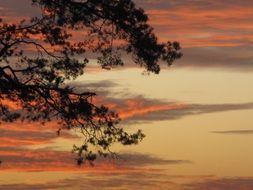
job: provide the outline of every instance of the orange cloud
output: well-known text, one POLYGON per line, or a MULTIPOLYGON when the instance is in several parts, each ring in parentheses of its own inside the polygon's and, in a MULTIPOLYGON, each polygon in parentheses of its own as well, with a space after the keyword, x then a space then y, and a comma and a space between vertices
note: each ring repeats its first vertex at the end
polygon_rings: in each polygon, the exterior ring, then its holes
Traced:
MULTIPOLYGON (((114 161, 110 160, 102 159, 98 159, 92 167, 88 162, 80 166, 77 166, 75 161, 76 155, 70 152, 62 151, 54 151, 32 150, 0 150, 0 156, 2 163, 0 166, 0 171, 20 171, 24 172, 47 171, 74 171, 89 172, 89 171, 101 173, 109 173, 113 172, 122 173, 134 172, 155 171, 155 169, 140 167, 136 165, 129 165, 121 160, 115 159, 114 161), (117 164, 118 161, 121 164, 117 164)), ((168 161, 168 164, 182 164, 172 161, 168 160, 159 160, 159 158, 151 159, 151 161, 157 162, 157 164, 166 164, 168 161)), ((140 162, 144 162, 145 166, 145 158, 147 159, 147 162, 150 166, 150 159, 148 156, 141 156, 142 160, 138 160, 138 154, 135 161, 140 162)))
POLYGON ((98 105, 102 104, 108 107, 112 110, 116 111, 119 115, 121 119, 129 119, 135 116, 137 116, 144 115, 149 113, 163 111, 168 110, 166 111, 173 110, 177 110, 184 109, 188 107, 188 105, 181 103, 178 102, 172 103, 155 101, 143 98, 144 97, 138 97, 127 99, 121 99, 119 103, 118 101, 111 99, 101 98, 101 96, 93 99, 93 103, 97 104, 98 105))
POLYGON ((251 21, 253 14, 251 7, 242 6, 234 7, 228 6, 224 6, 219 8, 215 8, 209 7, 209 9, 189 5, 187 6, 179 6, 171 8, 165 9, 153 9, 151 8, 147 10, 147 14, 149 15, 150 19, 150 24, 153 26, 161 41, 170 40, 176 40, 180 41, 183 47, 192 47, 225 46, 235 46, 247 44, 251 42, 247 39, 251 39, 252 35, 251 30, 253 29, 253 25, 251 21))
POLYGON ((144 102, 139 102, 139 100, 129 100, 125 102, 126 109, 123 108, 119 109, 119 113, 121 118, 124 119, 130 118, 134 116, 140 115, 144 115, 148 113, 156 112, 166 110, 175 110, 179 109, 186 108, 186 105, 180 104, 176 104, 158 105, 149 105, 145 106, 144 102))
POLYGON ((1 99, 0 102, 0 104, 9 108, 10 109, 15 110, 19 110, 21 108, 18 102, 14 102, 7 99, 1 99))
MULTIPOLYGON (((220 46, 234 46, 243 45, 251 43, 252 32, 253 26, 251 19, 253 15, 252 7, 252 3, 238 2, 232 4, 225 1, 220 2, 207 0, 205 3, 192 1, 185 1, 183 0, 179 2, 175 1, 170 2, 162 0, 153 2, 153 1, 138 2, 139 5, 145 9, 150 18, 150 24, 155 27, 155 31, 161 41, 174 40, 180 41, 183 47, 197 47, 220 46)), ((0 8, 6 13, 2 17, 9 22, 16 22, 24 18, 28 19, 29 17, 25 15, 25 17, 20 14, 25 12, 21 10, 14 11, 9 7, 10 11, 5 7, 0 8)), ((74 31, 73 41, 84 39, 87 33, 78 31, 74 31)), ((23 9, 27 9, 27 14, 34 11, 28 4, 27 7, 23 7, 23 9)))

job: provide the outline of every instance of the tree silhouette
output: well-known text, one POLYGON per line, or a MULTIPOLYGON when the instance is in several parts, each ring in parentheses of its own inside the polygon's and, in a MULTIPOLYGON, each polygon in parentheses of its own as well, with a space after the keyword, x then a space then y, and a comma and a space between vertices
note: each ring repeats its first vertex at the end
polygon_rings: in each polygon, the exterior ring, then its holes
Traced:
POLYGON ((64 83, 68 80, 72 80, 84 73, 85 67, 89 62, 88 56, 96 56, 97 61, 105 70, 116 66, 125 64, 121 56, 124 52, 132 56, 133 61, 146 69, 146 71, 158 74, 160 70, 159 59, 170 65, 176 59, 181 57, 179 42, 159 43, 151 26, 147 23, 148 18, 142 9, 136 7, 133 0, 32 0, 33 6, 39 7, 41 11, 40 16, 32 17, 29 21, 25 20, 18 23, 6 23, 0 19, 0 119, 5 122, 12 122, 18 119, 24 120, 44 122, 55 120, 60 122, 59 134, 61 129, 78 129, 84 136, 84 143, 80 146, 74 146, 74 151, 78 153, 78 165, 87 160, 92 161, 99 155, 106 156, 110 151, 110 146, 114 143, 120 143, 124 145, 137 144, 145 136, 140 130, 132 134, 127 133, 117 125, 120 121, 118 114, 103 106, 94 105, 91 98, 97 94, 93 92, 78 92, 64 83), (14 102, 19 109, 12 110, 5 101, 14 102), (92 147, 97 147, 96 151, 92 151, 92 147))

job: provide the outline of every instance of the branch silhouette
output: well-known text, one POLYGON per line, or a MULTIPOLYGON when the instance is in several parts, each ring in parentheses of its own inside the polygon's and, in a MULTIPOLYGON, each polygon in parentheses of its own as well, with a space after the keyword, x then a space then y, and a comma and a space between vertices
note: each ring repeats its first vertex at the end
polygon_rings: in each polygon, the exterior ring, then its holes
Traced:
POLYGON ((110 149, 111 145, 115 143, 126 145, 136 144, 146 136, 139 130, 131 135, 118 126, 120 119, 118 114, 110 110, 105 105, 95 105, 91 98, 97 95, 93 92, 78 92, 65 84, 65 80, 72 80, 84 73, 85 67, 89 62, 89 55, 94 54, 102 68, 107 69, 124 64, 121 54, 125 52, 131 55, 135 63, 145 68, 148 72, 159 73, 160 69, 160 60, 165 62, 170 66, 175 59, 181 58, 180 46, 178 42, 159 43, 152 27, 147 23, 148 18, 143 9, 137 8, 132 0, 113 0, 109 1, 103 0, 32 0, 33 6, 39 7, 41 11, 41 16, 34 17, 29 21, 24 20, 17 24, 5 23, 1 18, 0 23, 0 119, 5 122, 13 122, 19 119, 24 120, 45 122, 53 120, 59 121, 60 129, 56 132, 60 134, 61 129, 77 129, 83 136, 83 143, 80 147, 75 145, 73 151, 78 154, 77 163, 82 164, 85 160, 94 161, 98 155, 105 156, 113 154, 110 149), (3 103, 7 100, 12 102, 20 108, 15 111, 3 103))

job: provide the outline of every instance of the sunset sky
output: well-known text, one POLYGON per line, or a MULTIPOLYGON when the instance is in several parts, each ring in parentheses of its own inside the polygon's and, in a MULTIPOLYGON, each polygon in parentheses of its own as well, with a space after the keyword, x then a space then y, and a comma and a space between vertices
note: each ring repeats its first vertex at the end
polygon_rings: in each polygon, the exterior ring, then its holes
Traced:
MULTIPOLYGON (((44 189, 52 190, 89 189, 137 189, 204 190, 253 190, 253 184, 253 45, 253 1, 221 0, 134 0, 137 6, 143 8, 149 16, 149 22, 161 42, 171 40, 180 42, 184 56, 179 60, 175 61, 171 67, 163 66, 160 74, 143 75, 143 69, 131 64, 108 71, 99 69, 93 64, 87 68, 86 73, 70 83, 79 89, 87 89, 94 90, 103 102, 119 112, 122 119, 121 125, 128 131, 135 131, 141 128, 147 137, 139 145, 123 147, 116 144, 113 149, 121 154, 119 160, 108 160, 98 159, 93 168, 87 164, 80 167, 76 166, 74 159, 75 155, 71 153, 73 144, 81 143, 81 139, 75 131, 70 132, 64 131, 60 137, 55 134, 57 129, 54 122, 44 126, 38 123, 1 123, 0 128, 0 159, 2 163, 0 167, 0 190, 15 189, 21 190, 44 189)), ((0 0, 0 17, 9 22, 14 22, 37 14, 38 9, 31 6, 29 0, 0 0)))

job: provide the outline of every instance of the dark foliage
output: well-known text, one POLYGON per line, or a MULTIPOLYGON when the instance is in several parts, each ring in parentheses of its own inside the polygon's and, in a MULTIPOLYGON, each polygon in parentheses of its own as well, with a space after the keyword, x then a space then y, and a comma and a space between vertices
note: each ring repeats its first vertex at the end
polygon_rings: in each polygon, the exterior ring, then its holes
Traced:
POLYGON ((65 81, 74 79, 85 71, 85 66, 89 63, 88 56, 97 56, 97 61, 105 69, 124 64, 121 53, 125 52, 132 56, 134 62, 143 67, 149 72, 158 74, 160 70, 159 61, 165 61, 169 65, 176 59, 181 57, 179 42, 159 43, 152 29, 147 23, 148 18, 142 9, 137 8, 132 0, 32 0, 33 6, 39 6, 41 10, 41 15, 30 20, 12 24, 0 20, 0 117, 2 121, 12 122, 18 119, 44 122, 52 120, 58 120, 62 129, 78 129, 84 136, 84 143, 80 146, 74 146, 74 151, 78 153, 77 163, 81 164, 84 160, 94 161, 97 155, 106 156, 110 151, 110 146, 114 143, 120 143, 124 145, 136 144, 145 137, 141 131, 131 134, 126 133, 123 129, 117 126, 120 120, 118 115, 104 106, 97 106, 90 99, 97 94, 90 92, 77 92, 65 84, 65 81), (14 110, 7 106, 6 101, 15 103, 19 109, 14 110), (92 147, 95 147, 95 152, 92 147))

